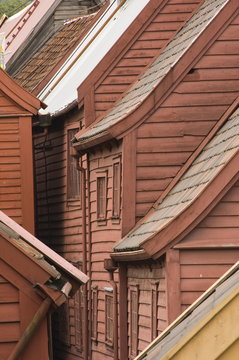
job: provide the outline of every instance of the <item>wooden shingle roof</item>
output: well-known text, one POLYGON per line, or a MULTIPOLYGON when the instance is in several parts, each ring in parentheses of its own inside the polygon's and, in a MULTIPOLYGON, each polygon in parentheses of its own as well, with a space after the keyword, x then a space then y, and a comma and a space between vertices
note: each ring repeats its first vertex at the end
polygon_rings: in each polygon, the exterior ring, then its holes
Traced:
MULTIPOLYGON (((205 147, 199 156, 195 160, 178 182, 171 190, 161 203, 156 206, 145 217, 136 228, 131 231, 122 241, 115 246, 114 250, 117 252, 139 250, 146 241, 160 234, 164 230, 169 227, 171 223, 189 208, 220 173, 235 156, 239 151, 239 109, 237 108, 227 121, 216 134, 213 138, 205 147)), ((158 245, 160 249, 160 239, 158 245)), ((239 168, 234 171, 238 172, 239 168)), ((195 214, 195 216, 200 214, 195 214)))
POLYGON ((90 14, 92 15, 83 16, 73 20, 66 23, 45 43, 43 47, 36 52, 32 57, 14 76, 15 80, 22 86, 29 91, 33 91, 45 79, 64 56, 70 48, 74 46, 74 44, 78 43, 81 37, 85 32, 88 25, 93 19, 95 16, 95 14, 90 14))
POLYGON ((146 71, 142 77, 137 81, 125 95, 105 117, 86 130, 79 132, 76 136, 76 145, 80 147, 80 145, 86 143, 91 139, 106 135, 109 129, 127 117, 131 113, 135 111, 139 106, 166 77, 170 71, 180 60, 214 19, 223 9, 229 2, 229 0, 206 0, 205 2, 177 34, 170 42, 159 56, 146 71))

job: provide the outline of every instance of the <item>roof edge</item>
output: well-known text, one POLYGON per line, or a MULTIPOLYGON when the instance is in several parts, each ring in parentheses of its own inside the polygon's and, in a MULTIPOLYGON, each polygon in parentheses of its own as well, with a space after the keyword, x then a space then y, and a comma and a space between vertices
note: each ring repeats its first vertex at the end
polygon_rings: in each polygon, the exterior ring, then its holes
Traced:
POLYGON ((169 247, 173 246, 194 229, 196 225, 205 218, 205 217, 216 205, 239 178, 238 162, 239 160, 239 151, 237 151, 230 161, 224 165, 220 172, 215 177, 196 198, 193 202, 180 213, 161 229, 143 242, 140 245, 143 249, 155 259, 159 258, 169 247))
POLYGON ((0 69, 0 75, 1 73, 0 82, 0 90, 4 92, 5 94, 6 95, 14 101, 21 107, 33 114, 36 115, 39 109, 43 107, 43 109, 46 105, 33 95, 27 91, 22 87, 5 72, 4 70, 0 69))

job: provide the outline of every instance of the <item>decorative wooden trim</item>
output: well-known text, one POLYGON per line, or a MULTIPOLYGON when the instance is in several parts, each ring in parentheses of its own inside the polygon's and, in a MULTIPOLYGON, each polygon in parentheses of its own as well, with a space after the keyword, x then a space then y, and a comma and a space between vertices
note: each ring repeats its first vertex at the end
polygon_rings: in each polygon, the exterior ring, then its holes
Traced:
POLYGON ((128 346, 127 319, 127 315, 128 311, 127 306, 127 296, 128 292, 127 283, 127 267, 122 264, 120 264, 119 271, 119 305, 120 303, 119 310, 119 345, 120 359, 127 359, 128 357, 128 346))
POLYGON ((130 332, 130 355, 129 353, 130 359, 134 359, 138 352, 138 334, 139 328, 138 330, 139 324, 138 322, 139 318, 139 286, 140 285, 136 284, 134 285, 130 285, 129 290, 130 300, 130 332))
POLYGON ((32 121, 31 117, 26 118, 19 118, 19 134, 20 150, 21 172, 21 183, 22 205, 22 226, 33 235, 35 232, 35 217, 34 196, 33 163, 33 157, 32 130, 32 121))
POLYGON ((105 290, 105 341, 106 345, 113 347, 114 329, 114 325, 113 306, 113 288, 109 287, 111 288, 107 288, 103 289, 105 290))
POLYGON ((122 237, 128 233, 130 229, 132 229, 135 224, 136 210, 135 206, 136 202, 136 132, 131 132, 123 139, 122 152, 122 180, 123 178, 122 187, 122 237))
POLYGON ((168 321, 168 325, 174 321, 181 313, 181 298, 180 293, 181 289, 180 276, 180 265, 179 250, 169 249, 166 254, 166 275, 167 307, 168 321))
POLYGON ((112 166, 112 174, 113 172, 112 179, 112 221, 116 221, 120 219, 121 203, 122 183, 121 156, 118 156, 113 159, 112 166))
POLYGON ((77 168, 77 163, 76 165, 77 160, 74 156, 74 149, 71 145, 71 140, 73 139, 79 128, 79 124, 75 124, 66 127, 66 151, 67 155, 66 157, 67 165, 66 188, 67 204, 70 205, 79 206, 80 204, 80 176, 79 171, 77 168))
POLYGON ((91 325, 92 332, 91 337, 96 343, 98 340, 98 334, 97 330, 98 320, 98 286, 94 286, 91 290, 92 298, 92 310, 91 308, 92 314, 91 318, 92 320, 92 327, 91 325))
POLYGON ((156 282, 152 284, 151 295, 151 341, 153 341, 158 335, 158 329, 157 327, 158 319, 157 315, 158 311, 158 305, 159 285, 159 281, 156 282))
POLYGON ((97 207, 97 220, 98 222, 102 222, 102 224, 106 224, 107 216, 107 199, 108 179, 108 171, 106 170, 101 170, 103 171, 96 172, 96 181, 97 207))

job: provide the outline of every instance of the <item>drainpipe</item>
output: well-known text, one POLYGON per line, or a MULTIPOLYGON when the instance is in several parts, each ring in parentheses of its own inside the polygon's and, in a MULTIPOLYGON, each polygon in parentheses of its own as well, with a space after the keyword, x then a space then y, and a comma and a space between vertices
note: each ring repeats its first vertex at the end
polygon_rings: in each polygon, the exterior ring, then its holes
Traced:
POLYGON ((25 330, 21 338, 13 350, 11 354, 8 358, 7 360, 19 360, 19 358, 22 353, 25 349, 29 342, 32 338, 41 323, 47 314, 53 302, 51 298, 47 297, 42 303, 40 307, 34 316, 31 322, 25 330))
POLYGON ((114 356, 114 360, 118 360, 118 311, 117 292, 117 285, 114 279, 114 272, 117 268, 116 264, 110 259, 105 259, 104 261, 104 265, 105 269, 109 272, 109 281, 113 289, 113 316, 114 322, 113 320, 114 325, 113 332, 113 340, 114 356))
MULTIPOLYGON (((86 156, 87 166, 86 164, 87 174, 86 180, 87 182, 87 206, 88 212, 87 216, 88 220, 88 272, 89 280, 88 285, 90 297, 89 295, 89 308, 90 310, 88 314, 89 331, 90 337, 91 339, 92 329, 92 303, 91 288, 92 268, 91 266, 92 262, 92 248, 91 219, 91 214, 90 193, 90 166, 89 155, 87 152, 86 156)), ((92 344, 90 340, 89 345, 89 351, 90 357, 91 359, 92 344)))
MULTIPOLYGON (((79 154, 76 158, 77 164, 77 170, 81 172, 81 199, 82 221, 82 270, 86 275, 87 273, 87 240, 86 235, 87 237, 86 230, 86 190, 85 186, 86 178, 86 169, 80 166, 79 163, 79 154)), ((88 306, 87 297, 87 286, 86 284, 83 288, 83 307, 84 311, 83 312, 84 322, 83 342, 84 360, 88 360, 88 345, 89 347, 88 338, 88 334, 89 330, 88 323, 88 309, 87 304, 88 306)))

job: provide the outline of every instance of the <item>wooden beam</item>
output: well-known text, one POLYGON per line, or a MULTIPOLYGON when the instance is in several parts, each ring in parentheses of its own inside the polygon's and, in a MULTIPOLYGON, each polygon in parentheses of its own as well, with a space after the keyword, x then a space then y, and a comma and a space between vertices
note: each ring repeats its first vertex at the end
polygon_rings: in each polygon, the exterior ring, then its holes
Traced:
POLYGON ((122 179, 123 179, 122 188, 122 237, 127 234, 130 229, 135 225, 136 201, 136 132, 131 132, 125 137, 123 141, 122 158, 122 170, 123 174, 122 179))
POLYGON ((180 283, 180 263, 179 250, 173 249, 169 249, 166 254, 166 280, 167 302, 168 325, 171 323, 180 315, 181 311, 180 283))

